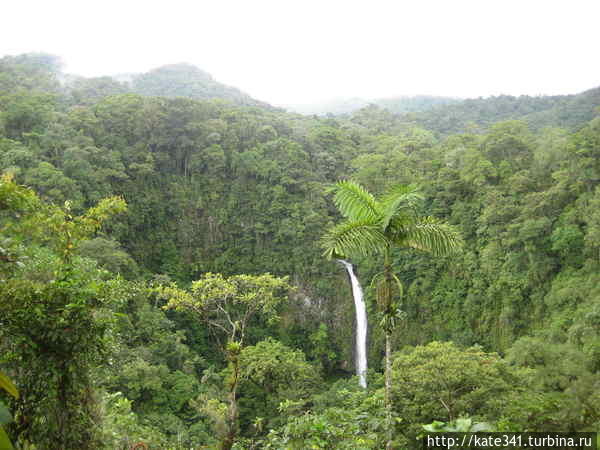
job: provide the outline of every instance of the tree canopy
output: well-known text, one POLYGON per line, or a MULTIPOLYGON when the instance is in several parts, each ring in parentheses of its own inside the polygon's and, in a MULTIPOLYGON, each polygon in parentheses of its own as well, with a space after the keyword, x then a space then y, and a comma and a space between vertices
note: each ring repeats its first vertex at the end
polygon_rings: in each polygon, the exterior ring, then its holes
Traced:
POLYGON ((396 447, 416 448, 424 425, 457 428, 483 424, 505 431, 586 431, 598 429, 600 254, 600 128, 598 87, 576 95, 413 102, 410 112, 391 99, 341 116, 303 116, 272 108, 188 65, 167 66, 150 72, 88 79, 63 73, 60 59, 43 53, 0 58, 0 370, 19 392, 0 392, 0 424, 16 448, 34 445, 38 448, 185 448, 223 444, 247 448, 383 448, 389 441, 396 447), (354 377, 353 310, 346 274, 327 259, 350 255, 365 292, 369 324, 367 389, 359 388, 354 377))

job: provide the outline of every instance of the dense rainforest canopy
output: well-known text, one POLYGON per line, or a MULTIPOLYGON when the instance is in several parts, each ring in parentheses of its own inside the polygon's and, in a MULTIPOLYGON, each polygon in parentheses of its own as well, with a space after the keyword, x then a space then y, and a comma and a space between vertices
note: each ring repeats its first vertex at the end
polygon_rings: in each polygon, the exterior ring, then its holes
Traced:
POLYGON ((42 53, 0 59, 0 371, 14 383, 19 396, 0 393, 0 424, 16 448, 34 448, 126 449, 140 441, 152 448, 318 448, 383 449, 390 426, 394 448, 418 448, 423 425, 466 417, 504 431, 598 431, 600 420, 600 87, 574 96, 437 100, 398 114, 382 102, 342 116, 301 116, 266 105, 188 65, 167 66, 141 75, 85 79, 64 74, 58 59, 42 53), (450 224, 463 241, 459 250, 440 256, 398 247, 387 256, 404 290, 396 299, 402 314, 390 335, 395 351, 391 364, 391 426, 384 407, 385 332, 371 283, 384 262, 378 254, 353 259, 366 294, 369 323, 369 388, 362 389, 354 376, 354 306, 344 267, 323 257, 322 236, 342 219, 331 196, 332 183, 351 179, 379 198, 398 184, 417 186, 422 196, 418 213, 450 224))

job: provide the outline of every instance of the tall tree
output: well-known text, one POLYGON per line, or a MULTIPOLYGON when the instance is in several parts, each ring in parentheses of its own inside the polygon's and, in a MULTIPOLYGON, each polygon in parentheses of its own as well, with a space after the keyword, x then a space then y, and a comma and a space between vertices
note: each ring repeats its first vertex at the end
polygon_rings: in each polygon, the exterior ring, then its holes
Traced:
POLYGON ((383 260, 383 270, 373 278, 372 285, 376 286, 376 296, 378 308, 382 316, 381 325, 385 333, 386 348, 385 377, 385 397, 387 424, 387 449, 392 448, 391 366, 391 335, 401 315, 399 300, 402 294, 402 285, 392 266, 392 250, 396 248, 415 249, 441 255, 449 253, 459 245, 460 241, 458 234, 448 225, 432 217, 420 215, 423 198, 414 186, 396 185, 378 200, 361 185, 351 181, 340 181, 335 186, 334 202, 345 218, 343 222, 331 228, 323 238, 322 244, 327 258, 344 257, 359 257, 378 254, 383 260))
POLYGON ((219 449, 228 450, 232 448, 238 432, 238 415, 237 393, 242 374, 240 370, 240 356, 245 340, 246 331, 250 321, 258 315, 269 321, 277 319, 277 308, 289 286, 286 278, 278 278, 268 274, 256 276, 250 275, 236 275, 225 279, 221 274, 206 273, 201 279, 194 282, 189 293, 172 286, 159 289, 163 295, 169 299, 166 308, 190 312, 208 326, 218 339, 225 338, 227 342, 222 345, 223 351, 228 361, 230 373, 227 382, 228 394, 227 430, 219 449))

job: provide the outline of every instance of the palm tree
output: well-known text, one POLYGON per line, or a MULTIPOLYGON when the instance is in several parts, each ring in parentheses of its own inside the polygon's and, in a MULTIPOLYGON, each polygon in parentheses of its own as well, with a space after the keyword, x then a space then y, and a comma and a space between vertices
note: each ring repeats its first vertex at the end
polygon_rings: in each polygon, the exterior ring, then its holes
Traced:
POLYGON ((391 334, 401 316, 398 299, 402 296, 402 284, 392 268, 391 254, 394 248, 416 249, 438 255, 448 254, 460 245, 460 239, 457 233, 448 225, 432 217, 418 215, 424 199, 418 192, 416 186, 396 185, 378 200, 359 184, 349 181, 339 181, 334 188, 334 202, 345 218, 343 222, 331 228, 322 239, 322 245, 328 258, 359 257, 378 255, 383 258, 383 270, 375 276, 371 284, 376 290, 377 305, 382 317, 381 325, 385 333, 385 402, 387 422, 387 449, 392 448, 391 379, 391 334))

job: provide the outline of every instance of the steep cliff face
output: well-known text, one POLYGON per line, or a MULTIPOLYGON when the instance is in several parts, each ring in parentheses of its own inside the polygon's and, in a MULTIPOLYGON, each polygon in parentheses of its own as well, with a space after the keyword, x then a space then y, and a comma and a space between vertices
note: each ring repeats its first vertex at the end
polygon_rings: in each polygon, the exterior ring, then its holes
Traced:
POLYGON ((308 356, 321 364, 327 375, 343 373, 347 375, 355 375, 356 359, 356 333, 355 310, 350 283, 343 267, 334 262, 325 262, 325 268, 332 270, 328 275, 323 274, 319 278, 305 279, 299 276, 293 276, 291 280, 296 289, 291 296, 289 303, 283 307, 280 324, 295 344, 301 346, 308 356))

